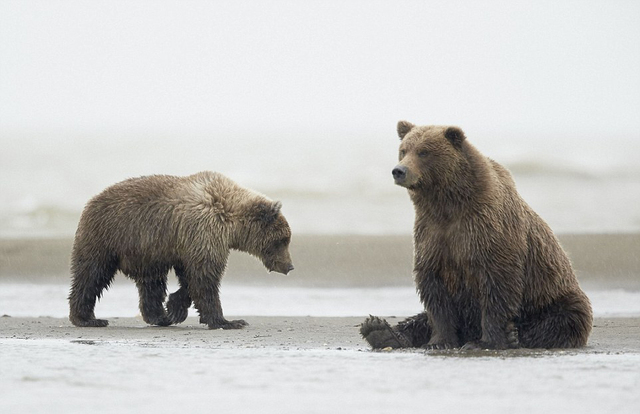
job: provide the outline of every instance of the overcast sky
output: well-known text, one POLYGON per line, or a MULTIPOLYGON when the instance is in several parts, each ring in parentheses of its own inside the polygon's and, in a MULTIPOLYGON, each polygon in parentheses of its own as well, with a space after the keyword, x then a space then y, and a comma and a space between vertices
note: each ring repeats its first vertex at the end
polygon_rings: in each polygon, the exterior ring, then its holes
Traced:
POLYGON ((478 131, 523 132, 558 136, 570 134, 640 135, 640 1, 307 1, 4 1, 0 2, 0 133, 20 131, 110 130, 191 131, 234 130, 390 130, 400 118, 420 123, 459 124, 478 131))

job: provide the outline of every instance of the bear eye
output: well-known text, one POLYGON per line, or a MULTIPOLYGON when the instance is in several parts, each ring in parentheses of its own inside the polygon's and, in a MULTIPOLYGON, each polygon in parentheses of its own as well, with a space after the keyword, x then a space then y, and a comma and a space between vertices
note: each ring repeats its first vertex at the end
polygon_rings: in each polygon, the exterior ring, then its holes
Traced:
POLYGON ((424 150, 420 150, 418 153, 418 155, 420 158, 424 158, 428 155, 428 151, 424 150))
POLYGON ((406 154, 406 151, 404 150, 400 150, 399 154, 400 158, 404 158, 406 154))

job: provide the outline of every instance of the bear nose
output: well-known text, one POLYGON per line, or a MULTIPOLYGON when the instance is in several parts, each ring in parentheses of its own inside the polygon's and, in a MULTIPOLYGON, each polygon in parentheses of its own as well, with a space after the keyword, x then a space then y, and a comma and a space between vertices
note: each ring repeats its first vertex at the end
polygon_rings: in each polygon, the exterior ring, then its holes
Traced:
POLYGON ((287 273, 295 269, 295 268, 293 264, 290 264, 288 267, 287 273))
POLYGON ((406 177, 407 171, 407 167, 399 165, 395 167, 392 171, 392 173, 394 180, 398 181, 402 180, 406 177))

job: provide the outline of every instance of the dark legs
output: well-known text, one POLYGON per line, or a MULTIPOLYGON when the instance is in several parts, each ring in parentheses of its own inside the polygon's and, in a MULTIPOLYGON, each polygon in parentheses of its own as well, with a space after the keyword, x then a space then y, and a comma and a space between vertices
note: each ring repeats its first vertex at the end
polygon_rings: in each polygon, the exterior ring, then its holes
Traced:
POLYGON ((182 322, 188 317, 188 310, 192 303, 192 300, 188 292, 188 284, 185 275, 184 269, 180 266, 173 267, 174 268, 180 287, 177 291, 169 295, 169 299, 166 306, 167 310, 167 316, 171 324, 177 324, 182 322))
POLYGON ((224 318, 219 293, 220 280, 226 264, 209 264, 206 268, 197 270, 189 269, 185 271, 186 280, 188 280, 188 288, 189 294, 200 316, 200 323, 207 324, 210 329, 240 329, 248 325, 244 320, 235 320, 229 321, 224 318), (200 279, 197 284, 192 281, 200 279))
MULTIPOLYGON (((180 266, 174 267, 181 287, 168 298, 165 311, 164 305, 167 284, 166 277, 168 269, 162 268, 146 269, 142 272, 128 275, 136 282, 139 295, 139 307, 144 321, 150 325, 166 326, 183 322, 187 317, 192 300, 200 316, 200 322, 208 325, 209 329, 240 329, 248 325, 244 320, 226 320, 223 315, 219 294, 220 279, 224 270, 223 266, 208 266, 204 269, 195 271, 187 270, 180 266)), ((69 297, 70 310, 69 319, 75 325, 81 327, 106 327, 109 321, 95 318, 94 311, 96 301, 112 281, 118 266, 116 257, 111 260, 80 260, 74 252, 72 263, 73 280, 69 297)))
POLYGON ((523 347, 532 348, 572 348, 585 346, 592 327, 593 318, 589 301, 584 293, 580 293, 565 297, 542 312, 519 319, 517 324, 520 343, 523 347))
POLYGON ((106 327, 109 321, 95 318, 94 310, 97 299, 101 297, 103 290, 107 288, 113 279, 116 269, 115 261, 103 260, 105 261, 86 260, 78 258, 74 255, 71 266, 72 274, 72 283, 69 298, 70 310, 69 319, 75 326, 84 327, 106 327))
POLYGON ((399 348, 422 347, 427 345, 431 338, 432 329, 430 327, 427 315, 424 312, 406 319, 395 326, 391 327, 386 320, 373 316, 368 317, 361 325, 360 332, 364 339, 375 349, 381 349, 389 347, 394 348, 399 348))
POLYGON ((167 316, 163 305, 166 295, 166 271, 162 274, 147 275, 150 277, 136 277, 135 279, 139 294, 139 307, 144 321, 151 325, 166 326, 172 324, 167 316))

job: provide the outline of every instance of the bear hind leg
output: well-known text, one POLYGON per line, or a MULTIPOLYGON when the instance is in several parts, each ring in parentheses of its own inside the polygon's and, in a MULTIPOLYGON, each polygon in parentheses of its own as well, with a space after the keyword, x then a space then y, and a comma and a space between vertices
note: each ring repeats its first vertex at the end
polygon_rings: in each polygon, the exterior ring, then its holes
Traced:
POLYGON ((115 264, 107 262, 101 263, 93 261, 87 261, 79 260, 74 257, 72 260, 72 281, 70 293, 68 298, 70 307, 69 318, 73 325, 80 327, 104 327, 108 326, 108 320, 100 319, 96 319, 94 312, 96 300, 100 298, 104 290, 108 288, 112 281, 116 271, 115 264))
POLYGON ((188 286, 183 267, 176 266, 174 269, 179 282, 180 288, 175 292, 169 295, 169 298, 166 305, 167 317, 171 324, 178 324, 183 322, 188 316, 188 311, 192 303, 192 300, 188 291, 188 286))
POLYGON ((593 319, 590 304, 587 297, 583 294, 565 298, 544 312, 522 319, 518 325, 518 334, 521 346, 529 348, 576 348, 585 346, 592 328, 593 319))
POLYGON ((373 349, 381 349, 389 347, 394 348, 400 348, 421 347, 427 344, 431 337, 431 330, 426 313, 422 313, 406 319, 392 328, 387 321, 375 316, 371 316, 362 323, 360 328, 360 332, 364 339, 371 345, 373 349))

